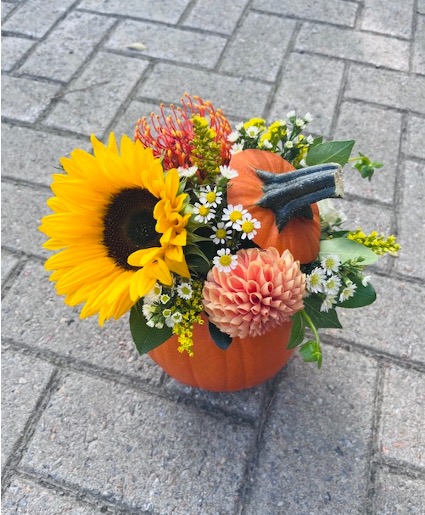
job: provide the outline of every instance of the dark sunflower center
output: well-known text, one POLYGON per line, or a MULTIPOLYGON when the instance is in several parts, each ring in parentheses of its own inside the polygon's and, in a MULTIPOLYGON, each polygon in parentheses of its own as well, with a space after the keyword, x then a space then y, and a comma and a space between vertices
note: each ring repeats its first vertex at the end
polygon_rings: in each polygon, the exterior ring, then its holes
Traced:
POLYGON ((153 211, 158 199, 145 189, 133 188, 123 190, 113 196, 106 210, 103 220, 103 242, 110 257, 121 267, 128 270, 138 269, 127 263, 127 259, 130 254, 140 249, 159 246, 159 235, 155 230, 156 221, 153 216, 153 211))

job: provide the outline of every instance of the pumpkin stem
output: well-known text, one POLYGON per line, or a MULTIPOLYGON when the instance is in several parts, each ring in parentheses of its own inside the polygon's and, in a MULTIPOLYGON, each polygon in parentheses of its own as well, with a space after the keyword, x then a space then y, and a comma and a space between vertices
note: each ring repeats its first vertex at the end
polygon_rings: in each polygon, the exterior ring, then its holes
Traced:
POLYGON ((270 209, 274 212, 279 232, 293 216, 302 216, 306 218, 314 218, 310 205, 323 199, 343 196, 343 184, 342 167, 336 163, 326 163, 284 173, 278 174, 261 170, 256 170, 257 175, 263 181, 263 195, 257 205, 270 209))

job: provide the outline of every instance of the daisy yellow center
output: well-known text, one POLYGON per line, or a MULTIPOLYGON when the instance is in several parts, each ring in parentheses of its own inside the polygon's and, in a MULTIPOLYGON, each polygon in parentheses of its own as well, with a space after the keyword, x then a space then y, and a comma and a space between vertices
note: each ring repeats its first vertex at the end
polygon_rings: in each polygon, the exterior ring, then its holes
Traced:
POLYGON ((237 222, 235 221, 241 220, 242 216, 242 214, 240 211, 236 210, 234 211, 231 212, 233 213, 230 213, 229 217, 232 222, 237 222))
POLYGON ((199 214, 202 216, 207 216, 209 214, 210 210, 209 208, 205 206, 201 206, 199 209, 199 214))
POLYGON ((216 193, 214 192, 209 192, 206 196, 206 200, 211 203, 215 201, 217 197, 216 193))
POLYGON ((254 224, 250 221, 245 221, 242 225, 242 231, 245 233, 251 233, 254 229, 254 224))
POLYGON ((182 290, 183 295, 187 295, 186 296, 190 294, 191 293, 191 289, 186 286, 183 286, 181 292, 182 290))
POLYGON ((231 264, 232 260, 231 256, 227 254, 224 255, 219 258, 220 265, 224 266, 228 266, 231 264))
POLYGON ((313 286, 317 286, 321 281, 321 279, 319 275, 313 274, 310 279, 312 287, 313 286))
POLYGON ((155 230, 156 221, 153 216, 153 210, 158 199, 147 190, 140 188, 132 188, 122 190, 113 196, 107 206, 103 219, 103 242, 107 250, 107 254, 123 269, 131 270, 137 269, 127 263, 128 256, 137 250, 159 245, 159 235, 155 230))
POLYGON ((221 239, 226 237, 226 230, 222 228, 221 228, 216 231, 216 237, 221 239))

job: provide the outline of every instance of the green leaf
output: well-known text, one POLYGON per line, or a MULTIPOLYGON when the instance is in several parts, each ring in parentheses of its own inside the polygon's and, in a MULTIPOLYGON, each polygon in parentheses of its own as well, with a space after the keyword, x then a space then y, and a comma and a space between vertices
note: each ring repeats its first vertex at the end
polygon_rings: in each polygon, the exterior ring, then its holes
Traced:
POLYGON ((309 340, 300 347, 300 353, 303 358, 304 362, 317 362, 318 368, 320 368, 322 363, 322 353, 320 345, 317 341, 309 340))
POLYGON ((320 245, 319 259, 322 259, 323 257, 335 254, 339 257, 342 263, 352 259, 363 258, 362 265, 369 265, 375 263, 378 259, 378 255, 374 253, 371 249, 355 241, 342 237, 344 238, 336 238, 325 240, 321 240, 320 245))
POLYGON ((314 146, 310 147, 306 159, 306 163, 310 166, 325 163, 335 162, 343 166, 347 163, 352 151, 355 141, 353 140, 346 140, 344 141, 332 141, 318 144, 314 146))
POLYGON ((331 309, 327 312, 321 312, 320 309, 322 301, 319 297, 311 296, 304 299, 304 308, 306 312, 310 317, 313 323, 316 328, 343 328, 339 321, 335 309, 331 309))
POLYGON ((365 286, 362 285, 361 279, 355 276, 350 276, 350 278, 357 287, 353 296, 346 300, 342 302, 337 303, 337 307, 338 306, 345 308, 357 308, 366 306, 372 304, 376 299, 376 291, 370 283, 365 286))
POLYGON ((142 312, 142 302, 140 301, 131 308, 129 323, 130 323, 130 329, 132 337, 138 351, 141 355, 146 353, 162 344, 172 336, 172 329, 166 325, 163 329, 152 328, 147 326, 145 317, 142 312))
POLYGON ((320 137, 315 138, 309 148, 311 149, 312 148, 323 142, 323 136, 318 136, 320 137))
POLYGON ((232 337, 225 333, 224 333, 217 328, 213 323, 209 321, 209 331, 212 338, 215 343, 220 349, 225 350, 227 349, 232 342, 232 337))
POLYGON ((304 338, 305 328, 305 321, 300 311, 298 311, 292 318, 292 327, 287 349, 291 349, 296 347, 301 344, 304 338))

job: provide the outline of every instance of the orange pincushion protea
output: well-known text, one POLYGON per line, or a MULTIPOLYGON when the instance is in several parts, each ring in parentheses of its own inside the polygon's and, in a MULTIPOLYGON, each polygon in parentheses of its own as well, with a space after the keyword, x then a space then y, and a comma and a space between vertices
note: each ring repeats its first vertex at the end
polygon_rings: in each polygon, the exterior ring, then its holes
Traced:
POLYGON ((170 104, 171 114, 167 116, 164 112, 164 104, 160 106, 161 115, 150 114, 150 124, 146 117, 139 119, 136 125, 134 138, 141 141, 144 146, 152 148, 156 157, 162 157, 164 169, 183 167, 190 167, 194 164, 192 156, 194 134, 192 118, 197 115, 208 119, 210 128, 215 132, 215 141, 220 147, 220 153, 223 165, 228 165, 230 158, 230 150, 231 144, 227 139, 232 130, 229 122, 221 110, 214 108, 210 101, 203 101, 199 96, 193 96, 193 100, 187 93, 181 100, 183 107, 176 107, 170 104))

